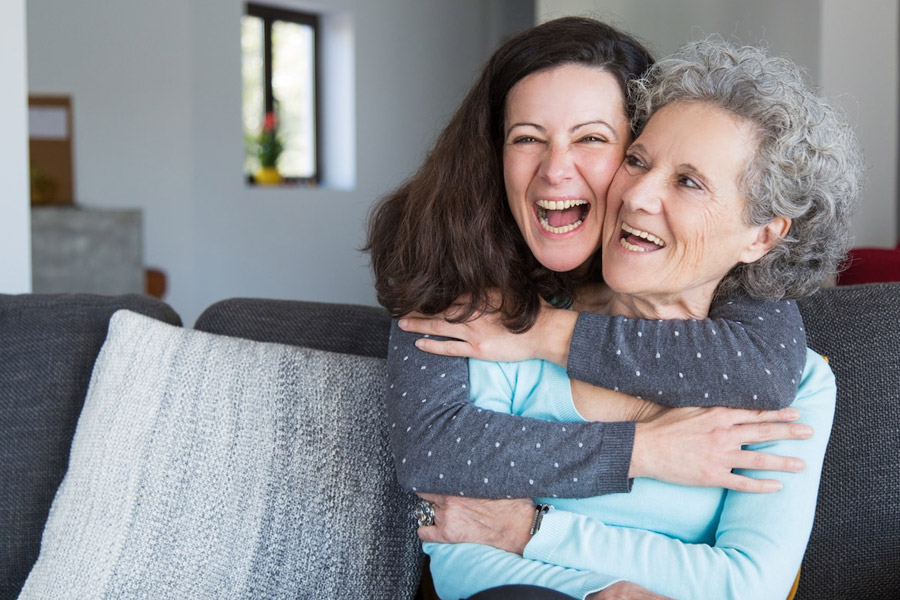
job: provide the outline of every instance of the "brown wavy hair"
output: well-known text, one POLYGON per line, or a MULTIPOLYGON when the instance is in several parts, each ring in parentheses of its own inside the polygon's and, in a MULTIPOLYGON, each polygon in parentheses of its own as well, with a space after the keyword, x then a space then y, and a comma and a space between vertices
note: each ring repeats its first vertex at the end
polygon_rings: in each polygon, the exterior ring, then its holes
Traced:
MULTIPOLYGON (((415 174, 374 206, 369 219, 365 251, 370 251, 378 301, 395 317, 415 311, 433 315, 447 309, 460 296, 468 297, 468 304, 455 320, 464 321, 476 311, 500 311, 507 326, 514 331, 525 331, 534 324, 540 309, 540 298, 563 305, 570 304, 576 282, 571 274, 553 272, 539 264, 530 251, 508 207, 503 178, 502 159, 506 97, 516 83, 534 72, 574 63, 603 69, 616 77, 624 96, 628 99, 628 82, 641 76, 653 62, 652 56, 637 40, 611 26, 589 18, 567 17, 553 20, 521 32, 499 47, 488 61, 477 80, 415 174), (502 291, 502 305, 491 307, 489 293, 492 288, 502 291)), ((630 100, 625 108, 629 120, 633 112, 630 100)))

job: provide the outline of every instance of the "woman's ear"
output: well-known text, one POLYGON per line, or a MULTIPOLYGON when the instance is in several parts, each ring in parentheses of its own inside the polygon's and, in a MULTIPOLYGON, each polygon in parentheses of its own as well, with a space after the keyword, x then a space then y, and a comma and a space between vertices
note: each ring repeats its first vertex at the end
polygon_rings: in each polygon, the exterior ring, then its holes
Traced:
POLYGON ((760 259, 782 239, 787 235, 791 225, 791 219, 784 217, 775 217, 772 221, 758 229, 756 237, 747 247, 741 255, 740 262, 745 263, 751 263, 760 259))

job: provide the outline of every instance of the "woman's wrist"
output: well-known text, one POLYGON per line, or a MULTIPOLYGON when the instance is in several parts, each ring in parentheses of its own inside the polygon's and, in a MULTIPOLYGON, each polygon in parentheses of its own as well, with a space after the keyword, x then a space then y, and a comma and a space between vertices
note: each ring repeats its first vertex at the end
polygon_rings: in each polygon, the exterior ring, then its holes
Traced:
POLYGON ((563 368, 567 367, 570 346, 579 312, 549 307, 545 307, 541 312, 535 327, 539 340, 538 351, 536 357, 551 362, 563 368))

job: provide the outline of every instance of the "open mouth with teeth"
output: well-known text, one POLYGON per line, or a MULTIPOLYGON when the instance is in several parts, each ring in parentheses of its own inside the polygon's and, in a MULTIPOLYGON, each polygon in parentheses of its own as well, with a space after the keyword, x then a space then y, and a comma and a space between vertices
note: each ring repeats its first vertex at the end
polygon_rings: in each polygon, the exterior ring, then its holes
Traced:
POLYGON ((581 225, 591 208, 586 200, 540 200, 536 202, 537 208, 537 218, 542 228, 551 233, 562 234, 572 231, 581 225))
POLYGON ((622 246, 629 251, 646 252, 658 250, 665 247, 665 242, 661 239, 651 233, 634 228, 622 222, 619 241, 622 246))

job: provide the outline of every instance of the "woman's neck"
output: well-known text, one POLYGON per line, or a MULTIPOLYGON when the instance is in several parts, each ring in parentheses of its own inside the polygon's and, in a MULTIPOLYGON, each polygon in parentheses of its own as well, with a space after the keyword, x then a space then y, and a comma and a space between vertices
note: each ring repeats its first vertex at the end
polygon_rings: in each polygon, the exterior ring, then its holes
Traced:
POLYGON ((680 319, 706 319, 712 298, 695 294, 693 298, 687 295, 666 297, 641 297, 615 292, 603 283, 579 286, 574 305, 575 310, 642 319, 657 319, 661 320, 680 319))

